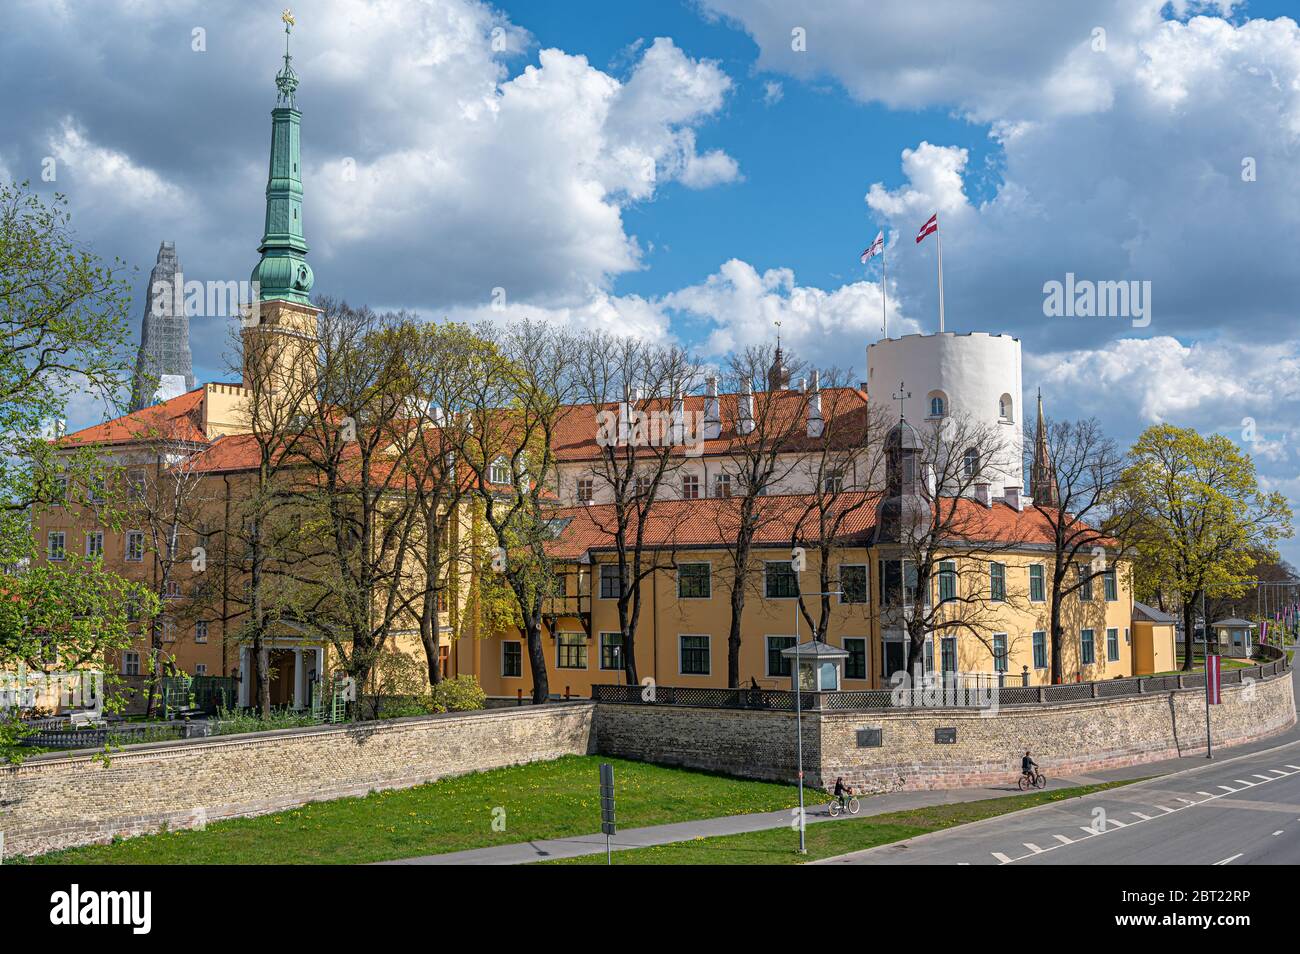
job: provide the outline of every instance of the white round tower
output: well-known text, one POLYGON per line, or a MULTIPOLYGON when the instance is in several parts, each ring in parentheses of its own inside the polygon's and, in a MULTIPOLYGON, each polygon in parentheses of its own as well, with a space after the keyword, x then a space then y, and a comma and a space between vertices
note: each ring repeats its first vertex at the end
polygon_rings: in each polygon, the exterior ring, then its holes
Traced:
POLYGON ((903 414, 915 427, 940 426, 943 417, 952 415, 995 430, 1002 447, 1000 459, 990 472, 991 496, 1002 497, 1009 486, 1023 489, 1023 407, 1021 377, 1021 346, 1018 337, 980 332, 961 334, 947 332, 879 340, 867 347, 868 403, 896 420, 900 407, 896 394, 911 393, 901 401, 903 414))

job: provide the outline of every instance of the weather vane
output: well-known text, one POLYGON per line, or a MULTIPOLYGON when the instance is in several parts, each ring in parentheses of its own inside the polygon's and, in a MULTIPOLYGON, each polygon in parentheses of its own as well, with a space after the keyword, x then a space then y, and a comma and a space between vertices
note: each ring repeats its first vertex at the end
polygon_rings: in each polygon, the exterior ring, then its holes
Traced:
POLYGON ((289 49, 289 39, 292 26, 297 23, 291 9, 287 8, 281 13, 281 18, 285 25, 286 41, 284 60, 284 66, 276 78, 276 84, 279 91, 277 102, 283 102, 291 108, 296 108, 295 97, 298 81, 296 75, 291 66, 291 57, 289 49))
POLYGON ((911 391, 905 391, 905 386, 904 382, 900 381, 899 391, 891 396, 900 403, 900 421, 904 419, 903 406, 903 401, 911 397, 911 391))
POLYGON ((291 9, 287 8, 282 12, 281 19, 286 25, 286 32, 288 32, 289 28, 296 23, 294 16, 291 9))

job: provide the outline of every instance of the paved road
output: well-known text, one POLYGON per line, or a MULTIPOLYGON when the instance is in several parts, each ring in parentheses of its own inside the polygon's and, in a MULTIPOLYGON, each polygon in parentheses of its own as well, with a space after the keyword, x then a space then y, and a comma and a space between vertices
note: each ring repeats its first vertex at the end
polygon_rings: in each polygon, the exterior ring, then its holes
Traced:
POLYGON ((826 864, 1107 864, 1300 864, 1300 740, 1270 750, 1216 762, 1190 771, 962 827, 820 862, 826 864))

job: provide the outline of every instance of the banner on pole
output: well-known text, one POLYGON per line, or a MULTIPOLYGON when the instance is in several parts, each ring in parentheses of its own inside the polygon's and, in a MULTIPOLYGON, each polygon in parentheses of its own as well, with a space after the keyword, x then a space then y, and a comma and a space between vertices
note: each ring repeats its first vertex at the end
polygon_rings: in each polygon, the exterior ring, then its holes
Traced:
POLYGON ((1220 678, 1221 670, 1221 657, 1217 655, 1207 655, 1206 660, 1207 696, 1208 704, 1217 705, 1221 703, 1221 682, 1220 678))

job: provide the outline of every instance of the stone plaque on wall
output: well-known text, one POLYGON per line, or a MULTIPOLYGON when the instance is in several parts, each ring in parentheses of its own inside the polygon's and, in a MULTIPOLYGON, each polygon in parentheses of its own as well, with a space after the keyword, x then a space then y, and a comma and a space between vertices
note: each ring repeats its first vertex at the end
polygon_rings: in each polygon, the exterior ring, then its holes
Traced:
POLYGON ((956 727, 943 727, 935 729, 935 744, 952 744, 956 742, 956 727))
POLYGON ((882 743, 883 730, 880 728, 864 728, 857 730, 857 743, 858 747, 880 747, 882 743))

